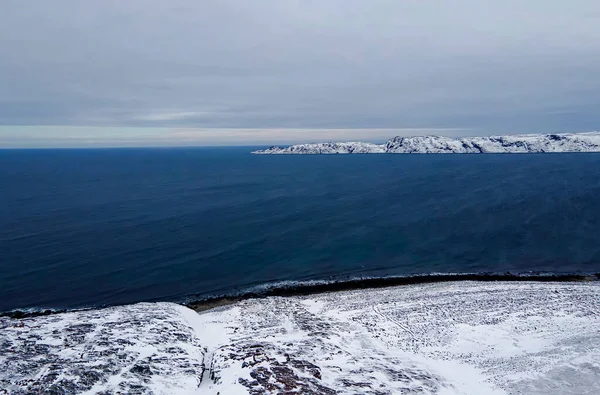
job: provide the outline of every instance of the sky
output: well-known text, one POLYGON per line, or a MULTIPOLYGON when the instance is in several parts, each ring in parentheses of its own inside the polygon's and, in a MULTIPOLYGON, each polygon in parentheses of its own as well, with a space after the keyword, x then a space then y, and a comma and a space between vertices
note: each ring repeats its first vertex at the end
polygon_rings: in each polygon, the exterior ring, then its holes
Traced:
POLYGON ((600 0, 452 0, 130 0, 0 0, 0 147, 162 145, 242 145, 334 140, 383 140, 396 135, 439 134, 453 136, 554 132, 589 132, 600 128, 600 0))

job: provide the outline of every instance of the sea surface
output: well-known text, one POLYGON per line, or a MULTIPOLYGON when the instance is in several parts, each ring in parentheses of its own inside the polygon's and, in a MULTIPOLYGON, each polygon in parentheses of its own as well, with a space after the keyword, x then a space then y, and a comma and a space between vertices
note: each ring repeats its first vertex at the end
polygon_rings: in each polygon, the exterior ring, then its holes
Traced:
POLYGON ((402 155, 260 156, 248 154, 254 147, 220 148, 88 149, 68 150, 0 150, 0 311, 33 308, 73 309, 145 301, 188 301, 221 295, 231 295, 298 282, 438 273, 600 273, 600 154, 402 155))

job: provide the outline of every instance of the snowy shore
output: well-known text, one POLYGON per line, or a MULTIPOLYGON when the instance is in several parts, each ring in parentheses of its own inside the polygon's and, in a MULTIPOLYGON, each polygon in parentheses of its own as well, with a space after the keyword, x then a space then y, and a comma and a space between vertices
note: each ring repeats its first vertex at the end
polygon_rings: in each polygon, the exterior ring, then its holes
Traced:
POLYGON ((472 282, 468 281, 411 285, 378 289, 366 289, 302 296, 249 299, 198 313, 186 307, 170 303, 147 303, 21 319, 0 318, 0 388, 7 393, 20 394, 50 390, 66 393, 243 394, 275 394, 290 391, 306 394, 583 394, 600 394, 600 282, 472 282))

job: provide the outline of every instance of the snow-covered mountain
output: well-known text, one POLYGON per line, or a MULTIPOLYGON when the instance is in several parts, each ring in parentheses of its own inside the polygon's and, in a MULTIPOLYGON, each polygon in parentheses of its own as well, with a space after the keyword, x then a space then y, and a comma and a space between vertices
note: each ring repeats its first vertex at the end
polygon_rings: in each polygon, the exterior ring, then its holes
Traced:
POLYGON ((328 143, 314 143, 293 145, 285 148, 277 147, 276 146, 263 150, 254 151, 253 154, 343 154, 360 153, 364 154, 377 153, 386 153, 386 146, 371 143, 359 142, 344 142, 340 143, 332 142, 328 143))
POLYGON ((361 142, 300 144, 287 147, 271 147, 267 149, 254 151, 253 154, 346 154, 403 153, 533 153, 556 152, 600 152, 600 131, 591 133, 563 134, 537 134, 455 138, 436 136, 393 137, 386 143, 381 145, 361 142))

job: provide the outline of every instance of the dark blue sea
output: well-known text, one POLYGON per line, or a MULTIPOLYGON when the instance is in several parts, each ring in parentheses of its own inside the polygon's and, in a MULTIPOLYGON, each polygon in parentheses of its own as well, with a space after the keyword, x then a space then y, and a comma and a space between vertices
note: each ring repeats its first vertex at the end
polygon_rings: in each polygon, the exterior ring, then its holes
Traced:
POLYGON ((283 282, 395 276, 435 273, 539 273, 600 273, 600 154, 428 155, 253 156, 248 148, 193 148, 57 150, 0 150, 0 311, 29 308, 75 308, 147 301, 182 301, 234 294, 283 282))

